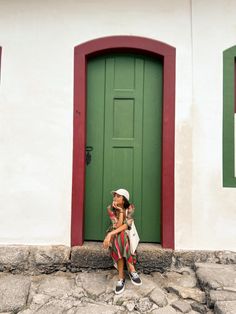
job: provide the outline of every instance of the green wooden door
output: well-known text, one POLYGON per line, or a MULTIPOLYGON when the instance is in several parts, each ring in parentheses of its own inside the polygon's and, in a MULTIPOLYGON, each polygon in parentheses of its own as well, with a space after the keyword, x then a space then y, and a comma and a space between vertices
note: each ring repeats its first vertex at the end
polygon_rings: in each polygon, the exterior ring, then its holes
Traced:
POLYGON ((160 242, 161 173, 161 148, 162 126, 162 62, 153 58, 136 54, 119 53, 100 56, 89 60, 87 70, 87 136, 86 140, 87 146, 92 147, 91 156, 91 161, 86 167, 85 223, 85 240, 103 240, 105 232, 109 224, 106 208, 111 201, 110 191, 121 187, 130 191, 132 201, 136 206, 135 221, 142 242, 160 242))

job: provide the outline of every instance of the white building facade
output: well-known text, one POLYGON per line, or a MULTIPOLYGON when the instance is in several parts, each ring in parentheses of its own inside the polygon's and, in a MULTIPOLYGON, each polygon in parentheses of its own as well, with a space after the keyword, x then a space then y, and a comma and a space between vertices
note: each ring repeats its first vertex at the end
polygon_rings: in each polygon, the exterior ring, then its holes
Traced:
POLYGON ((229 93, 223 84, 225 72, 223 55, 224 51, 236 45, 235 17, 236 1, 188 0, 106 1, 62 0, 38 1, 8 1, 0 0, 0 45, 1 49, 0 72, 0 201, 0 243, 8 245, 13 244, 56 244, 71 245, 72 222, 73 218, 72 214, 73 168, 74 94, 74 77, 75 63, 74 48, 87 42, 101 38, 120 36, 139 37, 163 43, 172 47, 175 51, 175 102, 174 173, 173 234, 173 249, 212 250, 236 250, 236 184, 224 184, 223 179, 224 170, 223 149, 226 141, 232 150, 236 151, 234 134, 228 142, 227 134, 223 132, 223 124, 224 106, 229 106, 223 99, 224 92, 229 93))

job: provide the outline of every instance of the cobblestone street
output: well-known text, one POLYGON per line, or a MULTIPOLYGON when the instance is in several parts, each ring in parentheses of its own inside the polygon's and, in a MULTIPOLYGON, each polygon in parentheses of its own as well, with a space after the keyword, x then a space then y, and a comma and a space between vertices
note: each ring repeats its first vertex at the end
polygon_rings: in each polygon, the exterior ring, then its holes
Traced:
POLYGON ((127 276, 125 291, 119 295, 113 294, 117 278, 117 273, 115 269, 109 270, 87 271, 75 273, 58 271, 52 274, 43 274, 34 276, 17 274, 0 273, 0 313, 11 313, 30 314, 35 313, 44 314, 57 314, 110 313, 149 313, 158 314, 191 313, 204 313, 231 314, 236 313, 236 266, 205 263, 196 263, 194 268, 184 267, 162 273, 158 272, 153 272, 149 274, 141 274, 143 285, 139 287, 132 285, 127 276))

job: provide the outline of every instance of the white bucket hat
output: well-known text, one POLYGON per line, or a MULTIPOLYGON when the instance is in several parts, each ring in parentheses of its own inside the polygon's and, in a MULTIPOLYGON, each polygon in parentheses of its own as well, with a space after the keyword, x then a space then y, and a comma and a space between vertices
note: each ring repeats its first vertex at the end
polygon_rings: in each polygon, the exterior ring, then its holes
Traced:
POLYGON ((129 193, 127 190, 123 189, 119 189, 115 191, 111 191, 112 194, 116 193, 123 196, 129 201, 129 196, 130 198, 129 193))

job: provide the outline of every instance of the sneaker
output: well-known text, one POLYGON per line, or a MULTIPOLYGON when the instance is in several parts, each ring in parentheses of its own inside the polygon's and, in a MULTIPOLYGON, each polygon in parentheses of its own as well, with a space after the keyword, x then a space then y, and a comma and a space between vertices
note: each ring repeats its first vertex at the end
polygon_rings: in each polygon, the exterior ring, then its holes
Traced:
POLYGON ((142 282, 137 272, 129 272, 129 276, 131 280, 131 282, 135 285, 142 285, 142 282))
POLYGON ((125 287, 125 279, 120 279, 117 283, 115 290, 115 294, 119 294, 123 292, 125 287))

